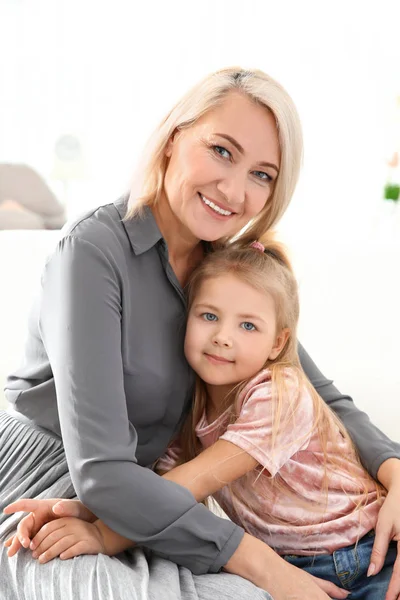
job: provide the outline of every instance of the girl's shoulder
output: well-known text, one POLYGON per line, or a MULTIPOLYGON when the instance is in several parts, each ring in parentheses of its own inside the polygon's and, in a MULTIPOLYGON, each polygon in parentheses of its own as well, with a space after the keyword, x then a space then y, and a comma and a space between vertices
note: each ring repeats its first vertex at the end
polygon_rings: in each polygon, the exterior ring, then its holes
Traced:
POLYGON ((280 391, 280 396, 288 406, 293 406, 294 404, 298 407, 308 408, 312 410, 313 403, 311 395, 304 378, 301 374, 300 370, 295 367, 284 367, 280 372, 279 381, 282 387, 279 391, 274 388, 275 383, 272 376, 272 370, 268 368, 262 370, 248 382, 239 395, 237 409, 241 409, 245 405, 251 402, 257 402, 257 400, 267 401, 277 397, 280 391))
MULTIPOLYGON (((272 394, 272 371, 269 367, 262 370, 249 381, 242 390, 242 394, 246 396, 256 391, 263 391, 272 394)), ((282 367, 281 373, 286 387, 297 389, 304 386, 299 370, 294 367, 282 367)))

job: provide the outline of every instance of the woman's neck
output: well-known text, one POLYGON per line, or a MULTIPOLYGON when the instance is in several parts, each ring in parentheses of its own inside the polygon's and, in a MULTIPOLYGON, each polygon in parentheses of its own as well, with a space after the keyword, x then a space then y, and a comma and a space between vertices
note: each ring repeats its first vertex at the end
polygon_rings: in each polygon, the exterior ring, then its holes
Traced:
POLYGON ((204 257, 204 250, 200 240, 194 237, 190 232, 186 230, 172 212, 166 200, 161 199, 159 203, 152 208, 153 215, 160 231, 168 247, 168 252, 169 262, 182 287, 186 285, 188 279, 191 273, 204 257))

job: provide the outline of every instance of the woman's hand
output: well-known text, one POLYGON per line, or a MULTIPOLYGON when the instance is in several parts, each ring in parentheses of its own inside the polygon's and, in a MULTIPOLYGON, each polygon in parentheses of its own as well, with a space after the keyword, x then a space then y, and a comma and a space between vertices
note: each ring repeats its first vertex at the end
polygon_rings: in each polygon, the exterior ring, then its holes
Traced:
POLYGON ((59 556, 61 560, 69 559, 84 554, 94 554, 105 553, 104 541, 101 533, 95 523, 89 523, 80 519, 71 517, 57 519, 48 523, 41 528, 32 541, 30 546, 33 551, 32 558, 38 558, 39 562, 43 564, 59 556))
POLYGON ((267 591, 276 600, 314 600, 345 599, 350 593, 329 582, 321 580, 290 564, 272 550, 268 545, 246 533, 237 549, 224 568, 228 572, 239 575, 249 580, 257 586, 267 591))
POLYGON ((391 580, 386 595, 385 600, 397 600, 400 593, 400 486, 393 486, 389 491, 379 512, 378 519, 375 530, 376 532, 368 573, 370 576, 375 575, 380 572, 383 567, 389 544, 392 540, 397 541, 397 557, 394 565, 391 580))
POLYGON ((375 529, 375 540, 371 556, 368 574, 372 576, 380 572, 383 566, 390 541, 397 541, 397 558, 394 565, 391 580, 386 595, 385 600, 397 600, 400 594, 400 460, 395 458, 390 458, 381 465, 378 471, 378 479, 385 486, 388 491, 378 515, 378 520, 375 529))
POLYGON ((57 498, 55 499, 20 499, 4 508, 4 514, 11 514, 22 511, 30 513, 19 522, 17 529, 17 533, 5 542, 5 546, 9 547, 8 554, 9 558, 19 551, 21 547, 28 548, 33 538, 45 524, 61 517, 68 516, 72 516, 88 522, 92 522, 96 520, 96 516, 78 500, 69 500, 57 498))

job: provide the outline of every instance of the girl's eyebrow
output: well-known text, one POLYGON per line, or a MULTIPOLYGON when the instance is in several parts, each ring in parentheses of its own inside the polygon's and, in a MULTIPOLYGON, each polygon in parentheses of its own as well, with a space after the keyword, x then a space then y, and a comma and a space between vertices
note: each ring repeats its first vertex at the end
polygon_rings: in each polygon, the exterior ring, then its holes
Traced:
POLYGON ((213 311, 218 312, 219 310, 218 308, 212 305, 204 303, 197 303, 193 305, 195 306, 193 307, 198 308, 209 309, 213 311))
MULTIPOLYGON (((260 315, 242 314, 238 314, 237 316, 239 319, 260 321, 266 323, 265 319, 261 316, 260 315)), ((199 304, 194 304, 194 308, 199 309, 206 309, 215 312, 220 312, 220 309, 212 305, 205 303, 197 303, 199 304)))
MULTIPOLYGON (((227 134, 221 133, 216 133, 215 135, 219 136, 225 139, 231 143, 239 152, 241 155, 245 154, 244 148, 241 145, 236 139, 227 134)), ((277 166, 273 163, 265 162, 259 162, 258 164, 261 166, 273 168, 279 175, 279 170, 277 166)))
POLYGON ((265 322, 265 321, 262 316, 256 315, 245 314, 241 314, 237 316, 241 319, 250 320, 255 320, 265 322))

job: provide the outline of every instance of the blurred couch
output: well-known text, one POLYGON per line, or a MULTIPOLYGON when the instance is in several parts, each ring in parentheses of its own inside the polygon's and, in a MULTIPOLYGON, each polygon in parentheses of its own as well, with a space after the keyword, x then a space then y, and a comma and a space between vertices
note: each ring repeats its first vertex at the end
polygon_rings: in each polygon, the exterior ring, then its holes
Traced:
MULTIPOLYGON (((359 407, 366 410, 376 424, 395 440, 400 441, 400 317, 400 242, 395 239, 358 241, 348 240, 334 241, 327 239, 291 239, 290 244, 294 265, 299 279, 301 303, 299 338, 325 375, 333 379, 342 391, 351 394, 359 407)), ((40 282, 40 275, 46 256, 56 244, 60 231, 0 231, 0 278, 1 282, 0 311, 0 405, 5 403, 2 390, 5 377, 17 365, 20 358, 26 332, 27 313, 36 289, 40 282)))
POLYGON ((32 168, 23 164, 14 164, 0 163, 0 230, 31 229, 60 229, 66 221, 64 208, 42 177, 32 168))

